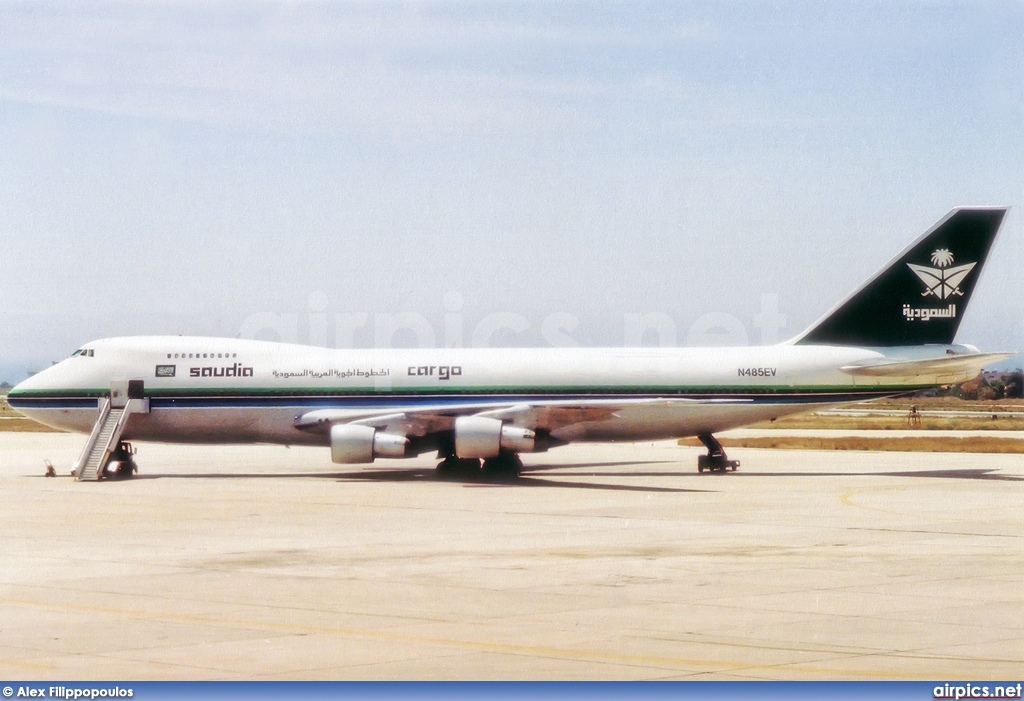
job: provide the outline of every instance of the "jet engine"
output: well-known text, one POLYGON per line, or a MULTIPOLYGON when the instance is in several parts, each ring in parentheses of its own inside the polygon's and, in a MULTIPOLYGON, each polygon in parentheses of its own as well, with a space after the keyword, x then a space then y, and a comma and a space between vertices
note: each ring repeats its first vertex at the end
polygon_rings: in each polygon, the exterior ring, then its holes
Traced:
POLYGON ((336 463, 370 463, 377 457, 405 457, 409 441, 405 436, 383 433, 373 427, 359 424, 335 424, 330 429, 331 460, 336 463))
POLYGON ((536 448, 536 432, 525 428, 504 425, 500 420, 491 417, 468 416, 455 418, 455 452, 459 458, 492 458, 498 456, 502 450, 512 452, 533 452, 536 448))

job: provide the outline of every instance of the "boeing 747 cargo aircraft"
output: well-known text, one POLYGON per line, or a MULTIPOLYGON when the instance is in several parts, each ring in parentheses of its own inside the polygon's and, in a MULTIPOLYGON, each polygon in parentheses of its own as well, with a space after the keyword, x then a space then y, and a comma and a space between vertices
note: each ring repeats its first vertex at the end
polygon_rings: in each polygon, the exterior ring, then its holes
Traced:
POLYGON ((698 470, 736 469, 713 434, 724 430, 836 404, 905 393, 973 378, 983 366, 1013 354, 983 353, 971 345, 954 345, 955 336, 1007 208, 957 208, 817 322, 788 342, 766 347, 337 350, 249 340, 168 336, 115 338, 89 342, 65 360, 23 382, 8 394, 11 407, 52 427, 91 434, 75 467, 79 480, 130 476, 136 469, 129 441, 208 443, 264 443, 325 446, 336 463, 370 463, 377 457, 402 458, 437 450, 440 472, 478 472, 517 475, 522 465, 519 455, 580 441, 632 441, 698 436, 709 450, 698 462, 698 470))

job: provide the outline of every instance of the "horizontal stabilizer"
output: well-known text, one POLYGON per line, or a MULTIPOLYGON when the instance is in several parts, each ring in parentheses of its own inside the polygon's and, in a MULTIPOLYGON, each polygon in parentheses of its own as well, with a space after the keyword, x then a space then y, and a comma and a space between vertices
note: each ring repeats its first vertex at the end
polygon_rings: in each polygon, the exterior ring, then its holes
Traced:
POLYGON ((844 366, 839 369, 845 373, 856 376, 875 377, 901 377, 936 376, 940 377, 953 376, 964 376, 969 379, 977 374, 986 366, 1002 360, 1014 357, 1016 353, 975 353, 964 355, 955 355, 919 360, 894 360, 888 359, 877 362, 844 366))

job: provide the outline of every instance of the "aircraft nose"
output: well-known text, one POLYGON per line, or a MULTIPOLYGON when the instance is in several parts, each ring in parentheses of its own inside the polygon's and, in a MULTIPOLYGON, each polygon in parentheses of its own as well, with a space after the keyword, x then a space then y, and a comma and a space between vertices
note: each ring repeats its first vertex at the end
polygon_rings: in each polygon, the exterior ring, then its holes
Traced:
POLYGON ((9 397, 23 394, 39 388, 41 382, 45 381, 45 375, 49 373, 52 368, 47 368, 32 375, 14 386, 9 392, 9 397))
POLYGON ((32 388, 32 381, 34 375, 20 382, 13 386, 8 392, 8 397, 15 397, 24 393, 32 388))
POLYGON ((8 402, 13 407, 22 399, 31 398, 42 392, 52 392, 68 384, 68 368, 62 363, 57 363, 36 373, 19 383, 8 392, 8 402))
MULTIPOLYGON (((24 380, 10 390, 7 398, 9 406, 21 414, 40 423, 63 430, 82 431, 78 404, 67 404, 69 397, 74 401, 76 378, 64 363, 59 363, 43 370, 24 380)), ((83 400, 87 413, 89 400, 83 400)))
POLYGON ((7 402, 10 407, 24 414, 26 408, 21 399, 27 395, 27 393, 31 388, 31 377, 17 384, 8 391, 7 402))

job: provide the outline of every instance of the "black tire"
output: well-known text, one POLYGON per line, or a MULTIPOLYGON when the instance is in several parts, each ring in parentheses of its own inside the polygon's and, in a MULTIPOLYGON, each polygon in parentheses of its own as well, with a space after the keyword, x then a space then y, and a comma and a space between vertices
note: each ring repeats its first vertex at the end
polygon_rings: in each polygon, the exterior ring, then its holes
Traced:
POLYGON ((479 472, 481 467, 481 461, 476 458, 458 458, 458 472, 465 474, 475 474, 479 472))
POLYGON ((480 460, 473 458, 461 458, 454 456, 447 457, 438 464, 436 470, 439 475, 448 476, 459 474, 474 474, 478 472, 480 468, 480 460))
POLYGON ((495 457, 485 460, 483 464, 483 470, 488 476, 498 478, 515 478, 519 476, 523 466, 521 460, 517 454, 513 453, 503 453, 495 457))

